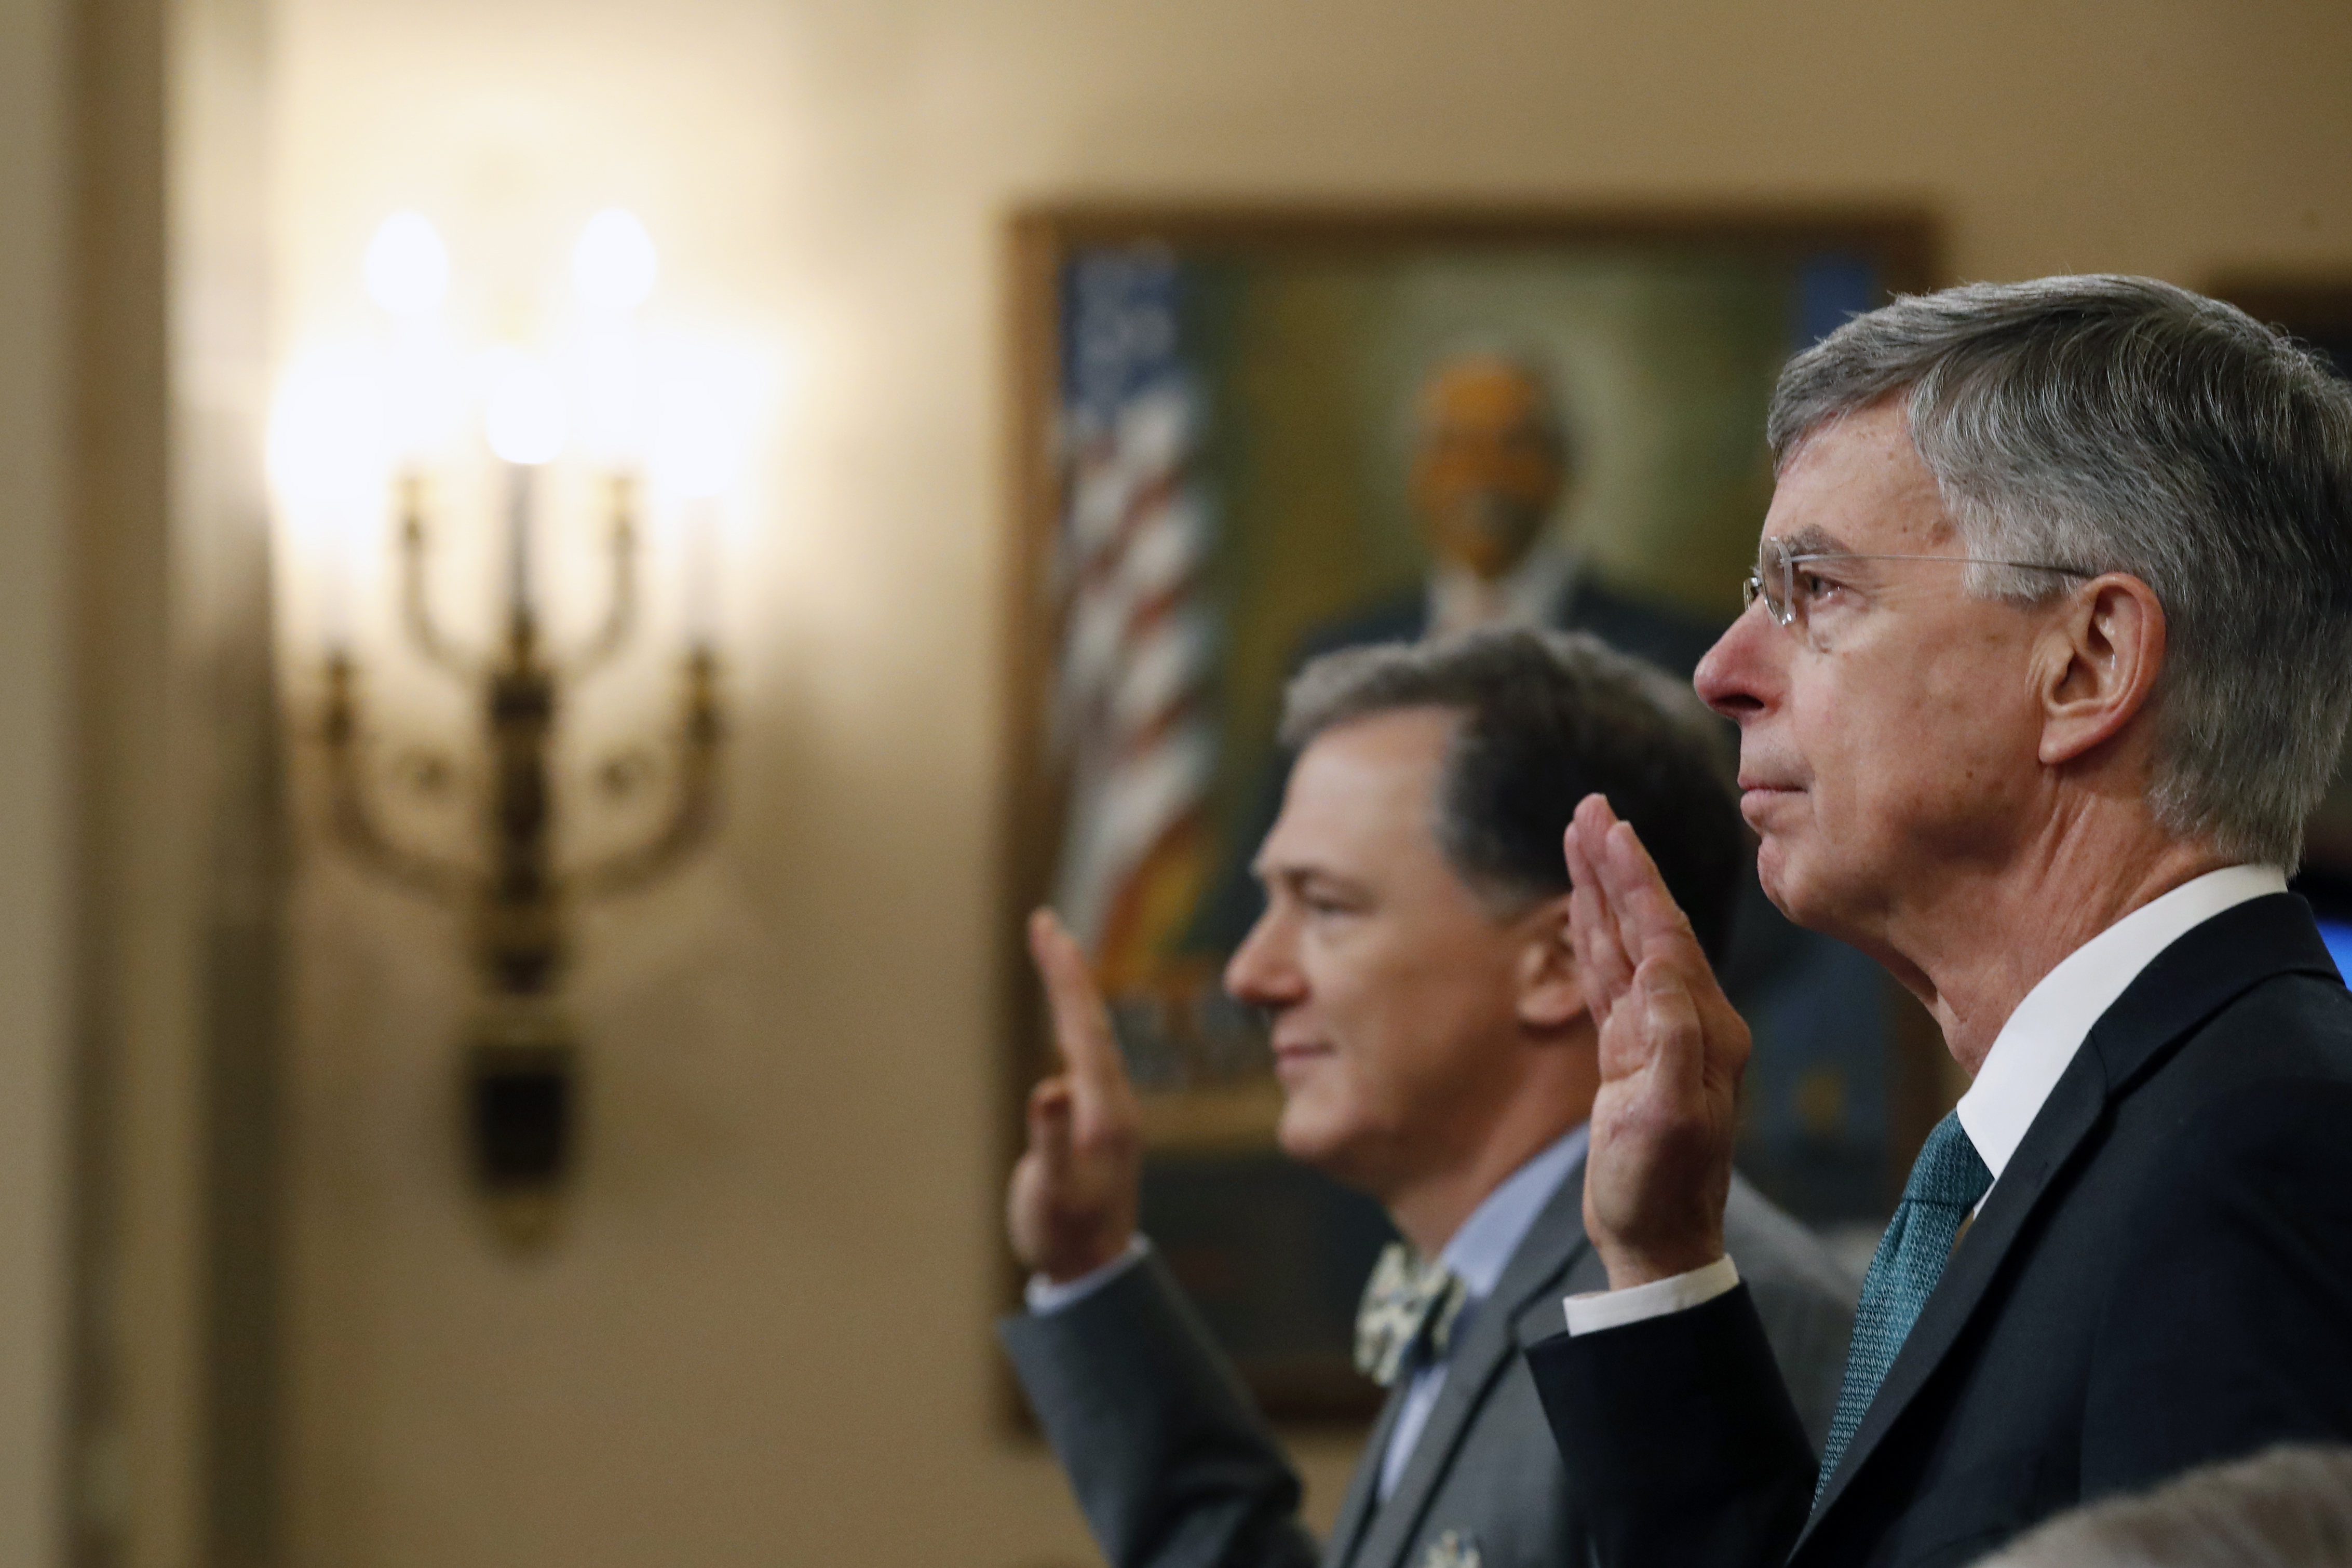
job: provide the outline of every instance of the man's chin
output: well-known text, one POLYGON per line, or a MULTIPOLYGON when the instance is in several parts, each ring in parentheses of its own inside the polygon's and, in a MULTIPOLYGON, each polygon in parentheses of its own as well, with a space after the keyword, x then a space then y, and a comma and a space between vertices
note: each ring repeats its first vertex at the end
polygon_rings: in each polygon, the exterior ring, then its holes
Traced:
POLYGON ((1276 1128, 1276 1142, 1286 1157, 1339 1179, 1347 1163, 1349 1141, 1331 1116, 1307 1098, 1295 1093, 1288 1097, 1276 1128))
POLYGON ((1801 923, 1801 920, 1791 904, 1785 868, 1774 861, 1769 843, 1759 854, 1756 869, 1759 884, 1769 901, 1784 915, 1801 923))
POLYGON ((1857 924, 1853 917, 1855 907, 1848 890, 1824 879, 1801 860, 1774 856, 1769 840, 1758 861, 1759 882, 1768 900, 1794 924, 1870 951, 1869 929, 1857 924))
POLYGON ((1801 864, 1795 862, 1784 844, 1769 837, 1759 847, 1756 869, 1759 885, 1769 901, 1793 923, 1818 931, 1824 913, 1801 864))
POLYGON ((1275 1142, 1286 1157, 1303 1163, 1316 1164, 1318 1154, 1325 1152, 1325 1140, 1313 1114, 1302 1110, 1297 1097, 1287 1099, 1276 1123, 1275 1142))

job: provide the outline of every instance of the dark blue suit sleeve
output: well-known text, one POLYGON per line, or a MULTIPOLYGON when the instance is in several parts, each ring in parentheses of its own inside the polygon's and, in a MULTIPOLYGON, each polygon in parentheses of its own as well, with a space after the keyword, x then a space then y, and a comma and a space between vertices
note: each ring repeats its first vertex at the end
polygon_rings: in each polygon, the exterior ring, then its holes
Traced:
POLYGON ((1589 1523, 1599 1568, 1652 1568, 1661 1564, 1721 1564, 1739 1568, 1782 1563, 1805 1522, 1818 1464, 1780 1375, 1747 1284, 1693 1309, 1591 1334, 1555 1336, 1530 1349, 1528 1359, 1573 1492, 1589 1523))

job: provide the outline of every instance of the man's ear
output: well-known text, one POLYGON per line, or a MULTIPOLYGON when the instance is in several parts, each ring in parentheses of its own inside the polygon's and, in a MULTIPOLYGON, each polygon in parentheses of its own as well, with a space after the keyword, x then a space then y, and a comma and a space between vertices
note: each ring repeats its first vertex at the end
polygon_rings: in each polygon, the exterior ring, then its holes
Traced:
POLYGON ((2115 737, 2146 708, 2162 667, 2168 634, 2164 611, 2153 590, 2137 577, 2114 573, 2096 578, 2072 595, 2043 636, 2038 689, 2044 714, 2039 756, 2044 765, 2056 766, 2076 760, 2115 737))
POLYGON ((1586 1013, 1587 1004, 1570 939, 1567 894, 1542 902, 1521 919, 1525 935, 1517 968, 1517 1014, 1522 1025, 1542 1031, 1556 1031, 1573 1024, 1586 1013))

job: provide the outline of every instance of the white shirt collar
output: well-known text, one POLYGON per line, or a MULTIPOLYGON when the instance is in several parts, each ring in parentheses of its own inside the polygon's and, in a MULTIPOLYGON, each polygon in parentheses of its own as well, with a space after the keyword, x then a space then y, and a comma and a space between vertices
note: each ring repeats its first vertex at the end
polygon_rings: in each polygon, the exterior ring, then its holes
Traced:
POLYGON ((1957 1110, 1962 1128, 1997 1181, 2051 1092, 2097 1021, 2147 965, 2187 931, 2242 902, 2285 889, 2285 874, 2275 867, 2242 865, 2209 872, 2136 909, 2068 955, 2025 995, 2004 1025, 1957 1110))
POLYGON ((1433 636, 1491 626, 1541 626, 1549 625, 1579 574, 1580 556, 1554 537, 1538 537, 1522 560, 1502 577, 1490 583, 1458 566, 1442 563, 1431 576, 1427 620, 1433 636))
POLYGON ((1589 1122, 1571 1129, 1527 1162, 1486 1196, 1443 1248, 1440 1260, 1465 1281, 1470 1298, 1480 1300, 1492 1294, 1509 1261, 1539 1215, 1585 1154, 1590 1136, 1589 1122))

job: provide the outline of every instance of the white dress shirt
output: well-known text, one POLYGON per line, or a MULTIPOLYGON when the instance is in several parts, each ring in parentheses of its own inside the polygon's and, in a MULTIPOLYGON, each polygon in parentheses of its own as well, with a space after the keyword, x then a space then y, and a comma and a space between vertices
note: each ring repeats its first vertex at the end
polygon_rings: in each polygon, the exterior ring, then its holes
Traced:
MULTIPOLYGON (((2061 961, 2027 994, 2006 1021, 1955 1111, 1996 1184, 2053 1089, 2098 1020, 2158 955, 2189 931, 2242 902, 2285 889, 2285 875, 2276 867, 2241 865, 2209 872, 2134 910, 2061 961)), ((1727 1258, 1706 1268, 1628 1289, 1568 1299, 1564 1305, 1570 1333, 1587 1333, 1696 1306, 1735 1287, 1738 1276, 1727 1258)))
MULTIPOLYGON (((1467 1300, 1453 1325, 1450 1344, 1462 1344, 1477 1309, 1493 1291, 1533 1223, 1580 1163, 1589 1141, 1589 1124, 1579 1124, 1528 1161, 1483 1199, 1440 1253, 1442 1262, 1464 1280, 1467 1300)), ((1412 1376, 1381 1461, 1376 1496, 1383 1502, 1395 1490, 1445 1383, 1447 1362, 1442 1359, 1419 1367, 1412 1376)), ((1131 1268, 1150 1249, 1148 1240, 1139 1234, 1120 1257, 1085 1276, 1056 1285, 1041 1275, 1032 1277, 1024 1293, 1029 1310, 1041 1315, 1066 1309, 1131 1268)))

